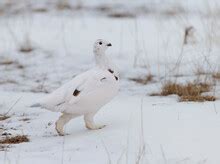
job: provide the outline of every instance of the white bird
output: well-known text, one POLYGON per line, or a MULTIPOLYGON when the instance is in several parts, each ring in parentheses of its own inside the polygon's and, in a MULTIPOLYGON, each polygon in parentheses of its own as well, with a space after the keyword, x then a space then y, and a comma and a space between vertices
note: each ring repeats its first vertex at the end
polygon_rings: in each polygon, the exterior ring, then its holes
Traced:
POLYGON ((87 129, 93 130, 100 129, 106 126, 104 125, 96 125, 94 122, 94 117, 100 108, 106 104, 115 97, 118 92, 119 88, 119 73, 114 65, 110 61, 107 57, 105 53, 108 47, 112 46, 111 43, 101 39, 98 39, 94 44, 93 51, 95 56, 96 66, 93 68, 83 73, 78 75, 70 81, 54 91, 45 97, 38 103, 31 106, 32 107, 42 107, 54 112, 61 112, 62 114, 56 122, 56 129, 59 135, 64 135, 64 127, 70 120, 79 116, 84 116, 85 125, 87 129))

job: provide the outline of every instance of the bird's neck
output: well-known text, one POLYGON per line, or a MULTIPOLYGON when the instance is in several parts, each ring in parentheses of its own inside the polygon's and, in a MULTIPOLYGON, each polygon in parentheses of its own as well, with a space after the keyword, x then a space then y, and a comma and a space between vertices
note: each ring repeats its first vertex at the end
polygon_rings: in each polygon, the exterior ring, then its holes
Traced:
POLYGON ((109 59, 108 59, 104 53, 100 54, 97 54, 96 52, 95 56, 96 66, 97 66, 101 68, 106 69, 107 67, 107 70, 110 65, 109 59))

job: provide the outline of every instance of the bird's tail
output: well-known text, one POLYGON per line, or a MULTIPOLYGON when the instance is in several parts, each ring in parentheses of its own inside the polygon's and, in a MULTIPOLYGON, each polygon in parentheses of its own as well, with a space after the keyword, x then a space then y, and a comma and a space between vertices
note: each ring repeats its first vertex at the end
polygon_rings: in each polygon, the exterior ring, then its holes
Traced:
POLYGON ((30 106, 32 108, 38 107, 41 107, 41 104, 40 103, 36 103, 30 106))

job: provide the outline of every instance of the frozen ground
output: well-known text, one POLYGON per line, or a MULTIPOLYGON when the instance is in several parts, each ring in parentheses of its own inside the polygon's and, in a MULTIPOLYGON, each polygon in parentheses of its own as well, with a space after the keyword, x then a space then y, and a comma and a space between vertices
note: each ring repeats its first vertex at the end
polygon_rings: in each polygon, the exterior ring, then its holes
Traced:
MULTIPOLYGON (((54 3, 45 3, 47 0, 42 0, 37 3, 33 0, 29 6, 23 1, 18 0, 16 5, 6 8, 0 6, 0 114, 7 112, 11 105, 20 98, 20 100, 8 114, 12 116, 4 121, 0 121, 0 127, 13 134, 27 134, 31 142, 11 146, 7 151, 0 151, 0 164, 28 163, 65 164, 126 164, 138 163, 138 152, 144 148, 141 164, 220 164, 219 154, 220 148, 220 119, 219 115, 220 101, 199 103, 179 103, 176 96, 164 97, 153 97, 147 96, 154 92, 158 92, 165 81, 172 80, 183 82, 196 80, 212 82, 212 73, 220 71, 220 57, 219 8, 218 1, 207 1, 197 0, 190 2, 169 0, 164 3, 160 0, 156 1, 148 1, 140 0, 133 2, 121 0, 116 2, 112 0, 103 2, 95 0, 73 1, 72 4, 79 7, 60 11, 56 9, 54 3), (108 50, 108 55, 117 65, 120 71, 121 81, 120 93, 115 99, 103 108, 97 116, 97 122, 107 124, 107 128, 97 131, 89 131, 85 129, 82 118, 75 119, 67 125, 66 132, 70 134, 64 137, 58 137, 54 129, 54 124, 60 113, 54 113, 41 109, 27 107, 33 102, 45 94, 53 90, 79 73, 88 69, 93 66, 92 43, 98 38, 103 38, 112 42, 113 47, 108 50), (145 85, 134 83, 128 78, 143 77, 149 74, 153 74, 153 81, 145 85), (184 29, 192 25, 195 30, 187 45, 183 45, 184 29), (116 13, 130 13, 122 18, 114 18, 108 14, 116 13), (23 47, 29 45, 34 50, 27 53, 19 51, 23 47)), ((215 81, 216 85, 213 90, 216 97, 220 97, 219 81, 215 81)))
POLYGON ((168 79, 174 76, 192 80, 197 72, 204 73, 219 71, 220 52, 219 45, 220 44, 218 27, 218 20, 207 18, 193 17, 186 20, 157 18, 151 16, 134 19, 128 18, 121 19, 106 18, 100 17, 96 18, 87 16, 82 18, 74 15, 61 16, 47 14, 46 16, 36 14, 28 18, 21 16, 16 16, 11 18, 3 17, 0 21, 1 38, 0 43, 1 60, 4 62, 0 66, 0 77, 1 89, 8 90, 44 92, 50 91, 79 73, 88 69, 94 65, 92 50, 93 44, 97 38, 104 38, 112 42, 113 47, 107 51, 108 55, 116 63, 120 70, 123 85, 128 90, 126 86, 127 78, 132 77, 144 76, 150 73, 155 76, 156 80, 160 83, 160 79, 168 79), (182 46, 184 27, 191 25, 195 27, 196 31, 192 38, 196 43, 182 46), (33 48, 33 51, 29 53, 23 53, 19 51, 20 47, 27 44, 26 37, 28 37, 33 48), (11 61, 11 64, 4 64, 5 61, 11 61), (214 27, 209 25, 215 23, 214 27), (178 62, 178 68, 175 66, 178 62))
POLYGON ((64 137, 57 136, 54 127, 54 123, 59 114, 39 109, 27 108, 27 104, 42 96, 42 94, 6 92, 1 92, 1 99, 5 104, 7 110, 11 101, 15 101, 21 96, 23 97, 13 110, 13 117, 3 122, 5 128, 12 134, 26 134, 30 137, 30 142, 11 146, 7 152, 0 151, 0 162, 5 164, 10 163, 36 163, 59 164, 64 163, 101 164, 108 163, 108 152, 112 163, 125 163, 128 156, 128 163, 135 163, 139 149, 145 145, 145 152, 142 162, 151 164, 202 164, 206 163, 213 164, 218 164, 220 161, 219 155, 220 147, 219 137, 220 138, 219 128, 220 124, 219 110, 220 102, 210 103, 177 103, 175 97, 163 98, 158 98, 134 96, 128 96, 124 94, 120 94, 110 103, 102 109, 96 118, 98 123, 107 124, 106 128, 96 131, 88 131, 84 126, 82 118, 75 119, 66 126, 66 132, 70 134, 64 137), (141 132, 141 113, 143 113, 143 136, 141 132), (24 118, 29 118, 29 121, 23 121, 24 118), (141 103, 143 97, 143 104, 141 103), (16 130, 10 129, 15 128, 16 130))

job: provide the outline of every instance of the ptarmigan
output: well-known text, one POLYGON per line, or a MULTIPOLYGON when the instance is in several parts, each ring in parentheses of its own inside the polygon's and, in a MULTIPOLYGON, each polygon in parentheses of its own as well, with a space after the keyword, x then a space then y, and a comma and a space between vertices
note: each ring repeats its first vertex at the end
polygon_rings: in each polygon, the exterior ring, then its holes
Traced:
POLYGON ((59 135, 64 135, 64 125, 70 121, 70 120, 79 116, 84 116, 85 126, 89 129, 94 130, 103 128, 106 125, 96 125, 94 122, 94 117, 98 110, 116 96, 119 89, 119 73, 114 66, 107 57, 105 52, 112 44, 102 39, 98 39, 94 44, 93 52, 95 56, 96 66, 93 68, 83 73, 78 75, 70 81, 54 91, 42 99, 39 103, 32 105, 32 107, 40 107, 45 108, 51 111, 57 112, 61 112, 62 114, 56 122, 56 129, 59 135))

